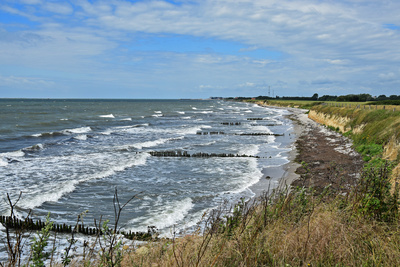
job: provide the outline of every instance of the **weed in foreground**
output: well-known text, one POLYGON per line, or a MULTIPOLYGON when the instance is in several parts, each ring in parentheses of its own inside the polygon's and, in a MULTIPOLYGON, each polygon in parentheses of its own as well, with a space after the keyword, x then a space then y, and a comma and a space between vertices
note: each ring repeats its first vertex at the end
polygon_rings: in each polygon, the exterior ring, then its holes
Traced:
POLYGON ((270 194, 266 193, 255 202, 239 202, 233 209, 231 215, 227 217, 220 213, 214 213, 202 235, 197 233, 174 239, 173 243, 166 241, 144 245, 145 249, 141 248, 125 257, 121 266, 400 266, 400 253, 398 249, 400 242, 398 212, 399 205, 397 195, 389 190, 388 176, 390 169, 387 164, 364 172, 357 186, 348 194, 332 194, 327 187, 321 195, 314 195, 312 188, 297 188, 290 190, 277 190, 270 194))

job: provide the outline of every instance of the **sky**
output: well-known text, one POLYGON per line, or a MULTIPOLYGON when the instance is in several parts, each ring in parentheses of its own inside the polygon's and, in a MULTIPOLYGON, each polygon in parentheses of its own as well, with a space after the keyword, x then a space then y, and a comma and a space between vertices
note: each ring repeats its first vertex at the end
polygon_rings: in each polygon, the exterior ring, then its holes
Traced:
POLYGON ((0 0, 0 98, 171 98, 207 98, 213 96, 229 97, 244 96, 286 96, 339 95, 368 93, 374 96, 383 95, 400 95, 400 1, 396 0, 159 0, 79 0, 61 1, 39 0, 0 0))

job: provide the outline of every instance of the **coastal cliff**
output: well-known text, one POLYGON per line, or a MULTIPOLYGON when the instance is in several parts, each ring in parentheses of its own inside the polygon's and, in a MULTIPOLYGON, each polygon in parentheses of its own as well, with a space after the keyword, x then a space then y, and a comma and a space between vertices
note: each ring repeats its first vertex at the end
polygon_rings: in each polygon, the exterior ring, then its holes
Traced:
MULTIPOLYGON (((360 145, 375 144, 381 147, 382 151, 380 156, 384 159, 394 162, 398 162, 400 155, 400 112, 388 110, 352 109, 333 107, 316 106, 311 109, 308 114, 309 118, 332 129, 336 130, 351 137, 355 142, 356 145, 360 145)), ((392 175, 393 181, 400 178, 400 163, 397 166, 393 168, 392 175)))

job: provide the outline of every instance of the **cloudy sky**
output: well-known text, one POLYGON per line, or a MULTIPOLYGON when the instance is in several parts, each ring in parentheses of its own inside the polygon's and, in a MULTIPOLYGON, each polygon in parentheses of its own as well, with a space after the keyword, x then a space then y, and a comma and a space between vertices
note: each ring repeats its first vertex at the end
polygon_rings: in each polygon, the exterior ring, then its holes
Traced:
POLYGON ((266 95, 291 96, 310 96, 315 93, 337 95, 367 93, 374 95, 400 95, 400 1, 396 0, 159 0, 78 0, 62 1, 40 0, 0 0, 0 97, 99 98, 206 98, 212 96, 251 96, 266 95))

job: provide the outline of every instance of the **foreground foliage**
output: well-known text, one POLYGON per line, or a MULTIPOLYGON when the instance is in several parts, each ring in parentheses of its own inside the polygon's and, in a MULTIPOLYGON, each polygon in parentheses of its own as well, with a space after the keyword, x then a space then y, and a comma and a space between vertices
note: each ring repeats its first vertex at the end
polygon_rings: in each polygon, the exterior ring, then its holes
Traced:
POLYGON ((312 188, 295 188, 290 193, 286 190, 264 195, 255 202, 249 203, 240 202, 232 210, 231 216, 225 219, 221 213, 214 213, 207 221, 207 228, 203 233, 191 234, 174 240, 147 244, 125 257, 123 266, 320 266, 400 266, 399 206, 397 193, 391 193, 390 189, 391 185, 389 177, 390 169, 388 163, 382 166, 366 169, 363 173, 359 184, 348 194, 333 192, 327 187, 321 195, 315 195, 312 188))

